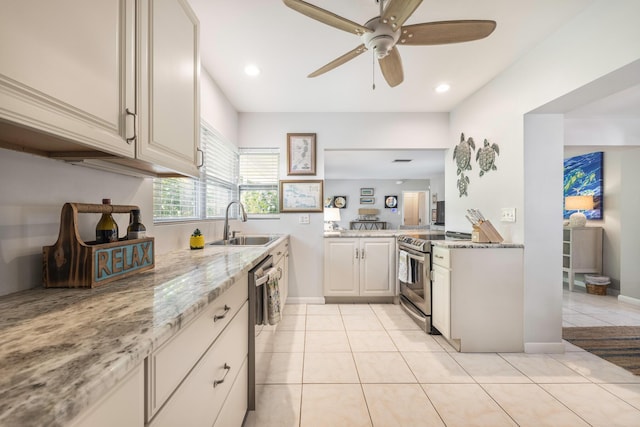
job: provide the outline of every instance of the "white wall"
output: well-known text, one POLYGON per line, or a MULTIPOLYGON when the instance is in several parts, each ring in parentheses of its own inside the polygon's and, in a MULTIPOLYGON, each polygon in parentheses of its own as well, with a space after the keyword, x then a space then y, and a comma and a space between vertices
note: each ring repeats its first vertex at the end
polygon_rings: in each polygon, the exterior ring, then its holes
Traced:
MULTIPOLYGON (((61 208, 65 202, 101 203, 101 198, 111 198, 113 204, 133 204, 141 206, 143 222, 147 228, 148 234, 156 238, 156 253, 160 254, 180 248, 187 248, 190 234, 197 225, 204 233, 208 241, 222 235, 221 221, 210 221, 196 225, 192 223, 157 226, 153 225, 152 180, 125 176, 67 164, 61 161, 42 158, 32 155, 0 149, 0 215, 0 295, 41 286, 42 276, 42 247, 55 244, 58 236, 61 208)), ((237 138, 237 114, 222 93, 207 75, 203 74, 201 93, 203 118, 213 125, 233 143, 237 138)), ((88 241, 95 239, 95 225, 99 218, 98 214, 79 214, 81 238, 88 241)), ((125 232, 128 218, 122 215, 115 215, 122 236, 125 232)))
MULTIPOLYGON (((356 220, 358 216, 358 209, 363 208, 372 208, 379 209, 378 220, 387 222, 387 229, 398 229, 402 223, 402 218, 403 206, 402 197, 403 191, 428 191, 429 185, 429 180, 406 180, 401 184, 397 184, 395 180, 379 180, 365 179, 363 180, 325 180, 325 197, 343 196, 347 196, 347 204, 346 208, 340 210, 341 220, 338 224, 345 229, 349 229, 349 225, 350 221, 356 220), (359 204, 360 194, 360 188, 374 188, 374 193, 375 203, 363 205, 359 204), (398 207, 394 210, 389 208, 385 208, 385 195, 395 195, 398 199, 398 207)), ((427 225, 430 220, 430 216, 425 218, 427 225)))
POLYGON ((628 0, 614 2, 598 1, 535 48, 499 76, 461 104, 451 114, 450 148, 456 145, 460 132, 479 139, 486 138, 501 145, 498 170, 489 173, 490 179, 477 178, 471 182, 469 197, 459 198, 455 187, 456 173, 452 162, 446 162, 447 229, 466 226, 463 211, 467 207, 478 207, 493 221, 499 216, 499 207, 517 207, 517 220, 512 229, 512 241, 525 243, 525 348, 529 351, 563 351, 560 339, 561 323, 560 284, 561 236, 561 196, 560 192, 563 135, 558 136, 559 119, 552 117, 531 118, 525 135, 525 114, 553 100, 628 64, 640 58, 637 41, 640 37, 640 29, 635 18, 640 15, 640 2, 628 0), (538 137, 551 131, 551 139, 545 143, 538 137), (541 275, 540 271, 553 268, 555 276, 541 275))
MULTIPOLYGON (((317 175, 306 179, 324 179, 324 149, 391 148, 395 149, 432 148, 447 148, 448 113, 239 113, 239 147, 275 147, 281 149, 280 179, 300 178, 286 176, 286 133, 317 133, 317 175)), ((238 225, 248 232, 275 232, 291 234, 290 296, 299 300, 314 302, 322 301, 323 255, 323 213, 310 214, 311 224, 299 224, 299 214, 280 214, 280 219, 252 221, 238 225)))

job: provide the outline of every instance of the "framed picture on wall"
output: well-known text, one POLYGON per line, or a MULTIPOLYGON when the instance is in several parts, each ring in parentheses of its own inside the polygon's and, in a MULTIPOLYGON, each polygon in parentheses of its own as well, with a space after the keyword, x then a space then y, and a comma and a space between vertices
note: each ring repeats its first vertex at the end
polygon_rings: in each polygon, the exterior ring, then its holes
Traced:
POLYGON ((373 196, 374 194, 374 189, 372 188, 361 188, 360 191, 360 196, 373 196))
POLYGON ((360 204, 374 204, 375 202, 375 198, 373 197, 360 197, 360 204))
POLYGON ((284 213, 293 212, 323 212, 323 180, 302 180, 298 181, 292 180, 280 181, 280 212, 284 213))
POLYGON ((385 208, 397 208, 398 204, 397 197, 396 195, 391 195, 389 196, 385 196, 385 208))
POLYGON ((345 196, 335 196, 333 200, 333 205, 335 208, 339 208, 341 209, 346 208, 347 204, 347 197, 345 196))
POLYGON ((288 175, 316 175, 316 133, 287 133, 287 153, 288 175))

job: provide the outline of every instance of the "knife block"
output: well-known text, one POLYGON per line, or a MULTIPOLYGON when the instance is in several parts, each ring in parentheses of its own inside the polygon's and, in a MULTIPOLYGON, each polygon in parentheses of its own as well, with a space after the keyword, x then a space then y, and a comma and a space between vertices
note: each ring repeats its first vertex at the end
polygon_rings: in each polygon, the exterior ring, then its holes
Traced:
POLYGON ((473 226, 472 237, 472 242, 479 243, 500 243, 504 240, 502 237, 494 227, 487 219, 473 226))
POLYGON ((138 239, 121 239, 116 242, 100 244, 93 242, 83 242, 78 232, 77 219, 78 213, 129 213, 134 209, 139 209, 137 206, 65 203, 62 209, 60 229, 58 239, 53 246, 43 246, 43 286, 47 288, 54 287, 77 288, 92 288, 104 284, 154 268, 154 237, 149 237, 138 239))

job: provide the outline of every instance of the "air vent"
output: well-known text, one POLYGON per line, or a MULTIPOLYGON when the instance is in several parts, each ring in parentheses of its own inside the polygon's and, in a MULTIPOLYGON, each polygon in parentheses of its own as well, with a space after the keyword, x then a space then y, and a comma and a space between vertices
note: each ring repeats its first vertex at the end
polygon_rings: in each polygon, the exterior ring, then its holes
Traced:
POLYGON ((412 161, 412 159, 396 159, 391 162, 395 163, 407 163, 412 161))

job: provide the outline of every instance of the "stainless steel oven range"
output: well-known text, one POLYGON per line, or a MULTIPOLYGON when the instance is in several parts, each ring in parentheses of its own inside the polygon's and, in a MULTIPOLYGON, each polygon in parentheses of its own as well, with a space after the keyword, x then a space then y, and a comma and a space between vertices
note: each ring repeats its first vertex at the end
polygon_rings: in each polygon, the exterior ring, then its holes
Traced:
POLYGON ((431 325, 432 302, 431 297, 431 242, 435 240, 466 240, 471 238, 471 234, 465 233, 448 231, 444 233, 414 234, 401 235, 397 238, 398 282, 400 297, 400 304, 409 315, 428 333, 439 334, 431 325))
POLYGON ((426 333, 432 333, 431 320, 431 240, 445 238, 444 234, 436 235, 409 234, 397 237, 398 282, 400 297, 400 304, 404 309, 421 327, 426 333))

